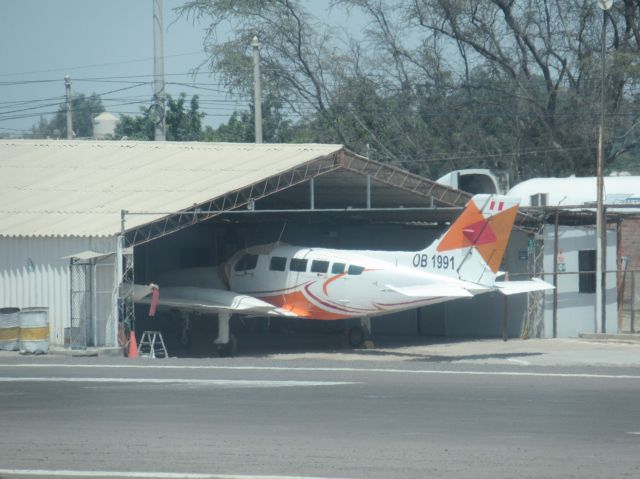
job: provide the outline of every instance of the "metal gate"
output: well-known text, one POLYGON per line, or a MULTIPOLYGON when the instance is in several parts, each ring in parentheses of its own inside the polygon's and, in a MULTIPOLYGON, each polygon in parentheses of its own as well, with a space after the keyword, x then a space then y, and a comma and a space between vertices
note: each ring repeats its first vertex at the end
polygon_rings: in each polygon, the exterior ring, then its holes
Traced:
POLYGON ((91 337, 90 330, 91 326, 92 296, 92 266, 90 262, 85 261, 75 258, 71 258, 70 263, 71 301, 70 309, 71 311, 71 318, 70 327, 68 331, 69 345, 70 349, 86 349, 87 345, 87 338, 91 337))
POLYGON ((85 349, 89 346, 117 346, 116 332, 117 312, 114 308, 116 298, 118 293, 115 266, 115 255, 111 253, 82 252, 79 257, 70 257, 70 296, 71 302, 70 309, 71 315, 68 333, 68 346, 73 349, 85 349))

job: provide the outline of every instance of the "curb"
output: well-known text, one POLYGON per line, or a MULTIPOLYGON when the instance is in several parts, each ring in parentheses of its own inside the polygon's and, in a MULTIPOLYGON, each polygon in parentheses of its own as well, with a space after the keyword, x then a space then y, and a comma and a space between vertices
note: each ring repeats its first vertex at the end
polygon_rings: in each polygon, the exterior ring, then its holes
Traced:
POLYGON ((592 340, 609 341, 629 342, 640 343, 640 334, 625 333, 619 334, 597 333, 582 333, 578 336, 582 339, 592 340))

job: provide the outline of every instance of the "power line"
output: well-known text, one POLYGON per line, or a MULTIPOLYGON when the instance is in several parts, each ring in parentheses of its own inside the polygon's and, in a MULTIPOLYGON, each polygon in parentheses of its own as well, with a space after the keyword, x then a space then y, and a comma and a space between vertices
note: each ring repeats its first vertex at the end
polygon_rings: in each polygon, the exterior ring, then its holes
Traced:
MULTIPOLYGON (((27 75, 39 73, 48 73, 65 71, 66 72, 81 69, 95 68, 99 67, 119 65, 144 62, 149 61, 153 61, 153 57, 146 57, 148 58, 105 63, 97 64, 93 64, 71 67, 52 69, 33 71, 14 73, 6 73, 0 74, 0 77, 14 76, 19 75, 27 75)), ((205 53, 201 51, 195 51, 193 52, 189 52, 170 55, 164 55, 164 58, 170 58, 195 55, 205 53)))

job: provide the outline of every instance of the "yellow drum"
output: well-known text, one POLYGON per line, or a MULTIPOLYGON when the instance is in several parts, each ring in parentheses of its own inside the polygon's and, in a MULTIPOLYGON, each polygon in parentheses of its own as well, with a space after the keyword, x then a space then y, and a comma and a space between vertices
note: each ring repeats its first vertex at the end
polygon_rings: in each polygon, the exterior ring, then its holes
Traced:
POLYGON ((19 349, 21 354, 25 354, 29 353, 36 354, 44 354, 48 353, 49 345, 49 333, 48 308, 24 308, 19 313, 19 349))
POLYGON ((0 308, 0 350, 5 350, 14 351, 18 350, 19 322, 19 308, 0 308))

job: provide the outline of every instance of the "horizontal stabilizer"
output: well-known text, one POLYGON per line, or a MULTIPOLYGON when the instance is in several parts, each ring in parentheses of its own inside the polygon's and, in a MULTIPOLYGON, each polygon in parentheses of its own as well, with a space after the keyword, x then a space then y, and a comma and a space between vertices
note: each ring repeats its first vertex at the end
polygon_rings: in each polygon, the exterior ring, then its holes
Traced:
POLYGON ((509 295, 529 292, 555 289, 553 285, 537 278, 534 279, 526 281, 519 281, 497 282, 496 281, 495 286, 503 295, 509 295))
POLYGON ((465 289, 460 287, 449 285, 420 285, 404 287, 394 287, 386 284, 386 288, 409 297, 416 298, 435 298, 448 297, 452 298, 471 297, 474 295, 465 289))

